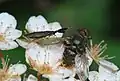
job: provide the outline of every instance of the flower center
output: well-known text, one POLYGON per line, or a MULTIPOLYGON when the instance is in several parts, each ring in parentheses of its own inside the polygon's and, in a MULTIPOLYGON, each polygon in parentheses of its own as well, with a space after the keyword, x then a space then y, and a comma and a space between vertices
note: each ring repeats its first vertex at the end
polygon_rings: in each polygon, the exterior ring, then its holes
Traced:
POLYGON ((0 41, 2 41, 6 38, 4 38, 3 35, 0 35, 0 41))
POLYGON ((38 70, 40 74, 50 74, 54 71, 52 71, 52 66, 51 68, 48 64, 44 64, 38 68, 40 69, 38 70))
POLYGON ((2 53, 0 51, 0 59, 2 64, 2 68, 0 68, 0 81, 9 81, 9 79, 13 78, 17 78, 21 76, 17 75, 11 75, 13 74, 8 72, 8 70, 9 66, 10 68, 9 63, 10 60, 7 55, 6 60, 4 58, 2 53))
POLYGON ((31 59, 31 57, 28 58, 30 64, 32 68, 37 70, 39 74, 49 74, 53 73, 52 67, 49 66, 49 64, 40 64, 36 61, 31 59))
POLYGON ((7 74, 5 70, 1 69, 0 70, 0 81, 3 81, 8 79, 9 75, 7 74))
POLYGON ((87 51, 90 55, 94 61, 98 63, 99 60, 102 59, 106 59, 107 58, 106 54, 104 57, 101 57, 101 56, 106 49, 107 48, 107 44, 102 45, 100 45, 104 43, 104 41, 102 41, 98 44, 95 44, 93 47, 92 43, 92 39, 91 41, 91 45, 89 46, 92 46, 88 49, 87 50, 87 51))

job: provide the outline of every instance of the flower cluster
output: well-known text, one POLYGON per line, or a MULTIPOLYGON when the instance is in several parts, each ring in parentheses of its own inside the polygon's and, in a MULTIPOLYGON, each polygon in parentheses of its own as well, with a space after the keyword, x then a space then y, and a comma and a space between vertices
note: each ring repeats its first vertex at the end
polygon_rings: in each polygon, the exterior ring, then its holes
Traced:
MULTIPOLYGON (((93 45, 91 38, 89 41, 89 47, 85 46, 85 54, 81 55, 78 54, 74 57, 75 61, 75 65, 74 63, 71 67, 66 66, 63 62, 64 55, 63 54, 66 48, 67 48, 64 44, 63 40, 65 40, 65 37, 63 37, 64 32, 56 32, 59 31, 63 31, 60 29, 62 29, 61 25, 57 22, 48 23, 46 19, 42 16, 41 15, 37 16, 33 16, 29 18, 27 24, 26 22, 25 29, 27 34, 24 35, 20 30, 16 29, 17 23, 16 19, 11 15, 7 13, 1 13, 0 16, 0 50, 10 50, 18 47, 19 46, 23 47, 25 50, 25 55, 26 61, 29 65, 32 70, 37 72, 37 77, 33 74, 29 74, 29 76, 27 77, 21 77, 20 75, 25 73, 26 72, 28 68, 25 64, 21 64, 19 63, 11 65, 9 64, 10 60, 8 58, 5 60, 2 54, 3 53, 0 53, 0 57, 2 66, 2 68, 0 68, 0 81, 42 81, 40 77, 44 77, 49 79, 49 81, 86 81, 87 79, 90 81, 120 81, 120 72, 118 67, 114 64, 108 61, 109 57, 107 56, 101 57, 101 54, 106 50, 107 46, 105 43, 102 47, 102 45, 104 41, 98 44, 93 45), (96 62, 99 66, 97 71, 91 71, 89 70, 89 66, 91 66, 92 62, 96 62), (30 33, 34 36, 30 37, 24 36, 26 35, 30 35, 30 33), (41 33, 43 37, 38 37, 41 33), (80 78, 76 78, 76 74, 78 77, 80 78), (38 32, 38 34, 36 33, 34 32, 38 32), (43 36, 43 35, 47 35, 45 36, 43 36)), ((75 43, 79 44, 79 41, 75 41, 75 43)), ((80 48, 76 48, 74 49, 78 49, 80 48)), ((78 53, 78 52, 79 51, 75 52, 78 53)))

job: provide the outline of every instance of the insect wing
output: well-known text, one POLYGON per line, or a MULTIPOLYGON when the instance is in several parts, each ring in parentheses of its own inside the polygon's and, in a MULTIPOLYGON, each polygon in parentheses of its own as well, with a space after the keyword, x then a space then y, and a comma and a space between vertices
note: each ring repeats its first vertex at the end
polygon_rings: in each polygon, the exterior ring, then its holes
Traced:
POLYGON ((85 55, 85 54, 81 55, 76 55, 75 58, 75 64, 76 72, 80 80, 81 81, 86 81, 86 80, 88 77, 89 68, 88 64, 88 60, 86 56, 85 55))
POLYGON ((39 32, 36 32, 25 34, 26 37, 31 38, 41 38, 52 35, 53 31, 43 31, 39 32))
POLYGON ((50 37, 52 38, 47 37, 46 38, 36 39, 37 43, 41 45, 50 45, 54 44, 61 43, 63 39, 59 37, 50 37))

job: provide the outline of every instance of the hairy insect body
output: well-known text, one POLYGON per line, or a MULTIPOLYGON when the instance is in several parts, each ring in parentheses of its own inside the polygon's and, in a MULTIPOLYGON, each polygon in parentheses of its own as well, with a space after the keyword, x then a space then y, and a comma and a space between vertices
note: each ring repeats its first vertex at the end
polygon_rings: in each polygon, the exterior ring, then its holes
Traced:
POLYGON ((79 30, 76 34, 75 32, 75 35, 68 37, 64 40, 64 43, 65 47, 66 47, 63 55, 64 55, 63 61, 66 66, 74 65, 75 63, 75 56, 78 54, 85 54, 86 50, 85 52, 87 45, 88 47, 89 35, 87 29, 83 29, 79 30))
POLYGON ((66 40, 64 42, 66 48, 65 49, 64 54, 63 52, 64 57, 63 58, 63 62, 67 67, 74 66, 75 66, 76 70, 76 73, 78 77, 80 80, 81 81, 85 81, 87 80, 89 67, 87 66, 89 65, 88 62, 88 58, 86 56, 86 47, 90 46, 89 45, 89 39, 90 37, 88 33, 87 29, 82 29, 80 30, 73 36, 66 38, 66 40))

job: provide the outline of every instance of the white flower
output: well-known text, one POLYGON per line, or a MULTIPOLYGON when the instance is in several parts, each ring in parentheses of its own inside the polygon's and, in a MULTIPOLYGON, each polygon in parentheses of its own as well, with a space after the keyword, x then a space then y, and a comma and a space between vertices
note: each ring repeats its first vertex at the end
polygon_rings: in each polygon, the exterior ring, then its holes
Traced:
POLYGON ((27 46, 30 48, 27 48, 26 53, 26 59, 27 63, 29 63, 33 68, 41 73, 41 74, 46 72, 46 71, 51 73, 53 71, 51 70, 57 68, 57 66, 61 64, 62 61, 61 61, 64 50, 63 45, 59 44, 55 45, 51 45, 42 47, 36 44, 36 43, 32 43, 27 46))
POLYGON ((46 46, 44 46, 44 48, 34 43, 30 43, 28 47, 29 47, 26 51, 26 60, 29 65, 40 74, 43 74, 43 76, 48 78, 51 80, 49 81, 54 81, 52 80, 56 79, 64 81, 63 79, 65 79, 67 77, 74 77, 75 73, 75 69, 73 68, 67 68, 60 66, 62 62, 62 58, 64 50, 64 49, 63 45, 59 44, 52 45, 46 46))
POLYGON ((108 61, 104 60, 100 60, 99 71, 100 72, 94 71, 90 71, 89 74, 89 80, 92 81, 120 81, 120 71, 118 71, 119 69, 116 65, 108 61))
POLYGON ((22 33, 22 32, 16 29, 15 29, 17 24, 16 19, 11 15, 7 13, 1 13, 0 16, 0 49, 3 50, 8 50, 13 49, 17 47, 18 47, 18 45, 14 40, 20 37, 22 33))
POLYGON ((24 73, 27 69, 27 67, 23 64, 18 64, 10 65, 9 67, 9 63, 10 59, 8 59, 4 60, 4 59, 0 53, 0 58, 2 62, 2 68, 0 68, 0 81, 21 81, 21 79, 20 75, 24 73))

